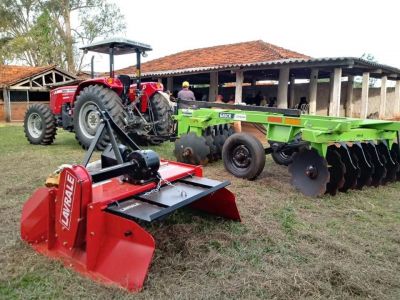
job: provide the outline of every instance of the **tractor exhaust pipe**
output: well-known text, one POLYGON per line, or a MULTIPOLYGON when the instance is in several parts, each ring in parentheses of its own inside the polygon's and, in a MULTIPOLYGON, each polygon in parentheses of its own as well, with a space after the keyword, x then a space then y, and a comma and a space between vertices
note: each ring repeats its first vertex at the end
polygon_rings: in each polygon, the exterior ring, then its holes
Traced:
POLYGON ((94 76, 94 55, 92 55, 91 60, 91 77, 93 80, 94 76))

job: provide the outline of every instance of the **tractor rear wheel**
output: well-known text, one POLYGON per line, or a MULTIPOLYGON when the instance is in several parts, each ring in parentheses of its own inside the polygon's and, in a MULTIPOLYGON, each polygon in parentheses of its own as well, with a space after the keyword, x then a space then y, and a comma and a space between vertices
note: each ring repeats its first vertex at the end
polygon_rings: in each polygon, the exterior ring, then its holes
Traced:
POLYGON ((222 159, 226 170, 235 176, 241 178, 245 178, 250 180, 254 179, 263 171, 265 164, 265 151, 263 146, 259 140, 250 134, 240 133, 235 133, 228 138, 224 144, 222 150, 222 159))
MULTIPOLYGON (((167 99, 163 95, 159 93, 155 93, 150 100, 149 114, 151 115, 155 123, 154 127, 151 134, 157 136, 167 136, 171 133, 172 125, 172 110, 170 105, 167 99)), ((164 139, 155 137, 149 139, 149 143, 155 145, 162 143, 164 139)))
MULTIPOLYGON (((124 127, 124 119, 125 115, 123 106, 120 98, 116 92, 108 88, 98 85, 90 85, 82 90, 77 98, 74 107, 74 116, 73 120, 75 136, 81 146, 85 149, 89 147, 95 135, 101 119, 99 111, 103 110, 107 111, 115 122, 122 128, 124 127)), ((104 132, 99 141, 96 147, 99 150, 103 150, 109 142, 109 136, 104 132)))
POLYGON ((35 104, 30 106, 25 115, 24 120, 24 129, 25 135, 28 140, 31 144, 37 144, 48 145, 53 143, 55 138, 57 129, 56 122, 55 118, 50 109, 50 107, 44 104, 35 104))

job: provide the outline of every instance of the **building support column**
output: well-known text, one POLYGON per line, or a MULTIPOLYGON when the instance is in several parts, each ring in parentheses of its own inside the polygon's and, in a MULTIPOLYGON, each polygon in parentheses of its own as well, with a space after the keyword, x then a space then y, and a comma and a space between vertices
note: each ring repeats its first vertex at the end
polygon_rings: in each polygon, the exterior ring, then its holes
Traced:
POLYGON ((159 78, 157 79, 158 83, 162 83, 162 78, 159 78))
POLYGON ((235 94, 235 104, 240 104, 242 101, 242 89, 244 80, 244 76, 243 71, 236 71, 236 77, 235 94))
POLYGON ((397 116, 400 114, 400 80, 396 80, 395 91, 395 95, 394 108, 393 113, 396 117, 397 116))
POLYGON ((354 83, 354 76, 348 76, 347 86, 346 95, 346 111, 345 116, 348 117, 352 117, 353 115, 353 101, 354 83))
POLYGON ((295 104, 295 78, 292 74, 292 76, 290 76, 289 96, 289 108, 294 108, 295 104))
POLYGON ((341 89, 341 85, 342 69, 340 68, 335 68, 333 72, 333 77, 330 78, 334 80, 333 81, 331 85, 332 90, 331 91, 330 108, 329 115, 332 116, 340 116, 340 107, 341 89))
POLYGON ((168 89, 171 93, 175 92, 173 90, 173 77, 168 77, 167 80, 167 91, 168 89))
POLYGON ((209 96, 208 101, 213 101, 213 103, 216 99, 218 94, 218 72, 211 72, 210 75, 210 81, 209 92, 209 96))
POLYGON ((277 107, 280 108, 287 108, 288 106, 288 89, 289 73, 290 69, 286 67, 280 69, 279 74, 278 94, 277 97, 277 107))
POLYGON ((327 115, 330 115, 333 110, 332 103, 331 98, 332 100, 333 94, 333 88, 334 76, 334 72, 331 72, 330 74, 329 87, 329 91, 328 108, 327 115))
POLYGON ((316 100, 317 102, 317 97, 318 77, 318 69, 312 69, 311 71, 309 87, 309 114, 314 115, 316 114, 317 109, 316 100))
POLYGON ((4 110, 5 108, 5 118, 6 122, 11 122, 11 106, 10 101, 9 92, 5 86, 3 89, 3 90, 4 110))
POLYGON ((386 114, 386 110, 387 92, 387 76, 382 76, 381 81, 380 99, 379 108, 379 118, 381 119, 385 118, 386 114))
POLYGON ((361 109, 360 118, 364 118, 363 119, 367 118, 368 110, 368 105, 369 89, 369 85, 370 73, 368 72, 364 72, 363 75, 362 82, 361 101, 361 109))

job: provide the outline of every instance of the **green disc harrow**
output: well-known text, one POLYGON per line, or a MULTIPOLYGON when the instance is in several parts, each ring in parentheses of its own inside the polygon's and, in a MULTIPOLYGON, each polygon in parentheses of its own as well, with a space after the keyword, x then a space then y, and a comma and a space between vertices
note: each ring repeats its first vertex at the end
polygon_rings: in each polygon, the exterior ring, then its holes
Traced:
POLYGON ((399 138, 400 122, 379 120, 307 115, 301 114, 299 110, 242 106, 213 103, 180 101, 176 118, 178 125, 174 153, 178 161, 194 164, 204 164, 222 158, 226 170, 240 178, 255 179, 264 169, 266 154, 271 154, 275 162, 288 166, 292 184, 305 195, 318 196, 327 193, 334 195, 339 191, 344 192, 350 189, 361 189, 365 186, 380 186, 400 179, 400 159, 399 138), (239 121, 250 122, 265 134, 269 144, 269 148, 264 148, 260 141, 251 134, 235 133, 233 129, 233 123, 239 121))

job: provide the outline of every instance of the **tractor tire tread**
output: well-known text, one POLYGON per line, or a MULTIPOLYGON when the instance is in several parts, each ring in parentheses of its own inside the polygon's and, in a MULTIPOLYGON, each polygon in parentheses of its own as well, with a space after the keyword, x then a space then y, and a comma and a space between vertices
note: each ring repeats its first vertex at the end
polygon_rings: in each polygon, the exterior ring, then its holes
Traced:
MULTIPOLYGON (((153 134, 164 136, 169 135, 173 124, 172 119, 172 109, 169 104, 167 99, 163 98, 165 97, 159 93, 155 93, 150 100, 151 109, 153 110, 154 116, 155 121, 161 121, 156 124, 155 127, 156 132, 153 132, 153 134)), ((158 142, 153 143, 150 139, 148 143, 156 145, 160 143, 158 142)))
POLYGON ((241 133, 235 133, 228 138, 225 142, 222 149, 222 159, 226 170, 235 176, 240 178, 244 178, 249 180, 253 180, 260 175, 264 168, 266 159, 265 155, 265 151, 263 146, 259 140, 251 134, 241 133), (232 161, 231 157, 233 149, 241 145, 243 145, 248 148, 252 157, 251 163, 248 167, 243 169, 236 167, 232 161))
MULTIPOLYGON (((117 124, 119 126, 123 128, 124 124, 125 111, 122 103, 120 98, 116 92, 106 87, 99 85, 90 85, 82 90, 78 96, 76 101, 75 106, 81 106, 80 101, 84 101, 85 97, 92 96, 96 96, 96 104, 101 105, 104 109, 108 111, 110 115, 117 124)), ((87 149, 90 145, 89 141, 84 141, 77 130, 77 124, 79 124, 78 120, 79 116, 75 114, 74 119, 75 137, 79 143, 83 147, 81 148, 87 149)), ((107 133, 105 133, 100 140, 96 147, 97 150, 103 150, 108 145, 110 141, 109 137, 107 133)), ((80 112, 76 112, 77 114, 80 112)))
POLYGON ((24 121, 24 130, 25 136, 31 144, 49 145, 53 143, 55 139, 57 133, 57 129, 56 120, 49 106, 45 104, 40 103, 38 104, 34 104, 29 107, 25 114, 24 121), (44 127, 43 131, 42 136, 36 139, 30 136, 27 127, 27 121, 29 116, 33 111, 39 114, 44 122, 44 127))

